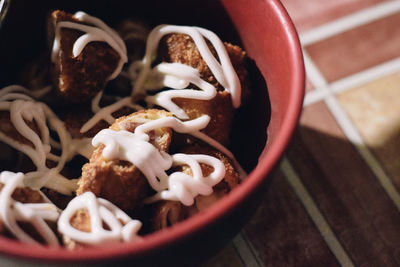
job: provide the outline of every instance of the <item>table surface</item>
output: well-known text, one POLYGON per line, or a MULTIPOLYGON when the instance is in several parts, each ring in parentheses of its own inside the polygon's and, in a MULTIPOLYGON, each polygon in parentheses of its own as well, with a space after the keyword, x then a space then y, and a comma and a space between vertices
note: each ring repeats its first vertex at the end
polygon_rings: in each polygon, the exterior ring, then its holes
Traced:
POLYGON ((307 74, 307 83, 303 111, 298 128, 269 190, 255 215, 231 244, 203 266, 400 266, 400 41, 400 1, 366 0, 282 0, 296 26, 302 43, 307 74))

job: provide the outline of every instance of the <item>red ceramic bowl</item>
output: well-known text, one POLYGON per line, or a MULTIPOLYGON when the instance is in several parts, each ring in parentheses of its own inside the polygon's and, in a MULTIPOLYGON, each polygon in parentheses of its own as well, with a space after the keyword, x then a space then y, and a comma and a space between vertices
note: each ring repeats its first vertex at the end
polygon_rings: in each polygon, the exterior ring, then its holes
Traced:
POLYGON ((295 29, 286 11, 278 0, 266 0, 178 1, 64 1, 41 1, 39 6, 38 1, 24 1, 12 0, 0 37, 0 81, 2 86, 16 81, 18 71, 23 64, 45 47, 45 30, 44 17, 51 8, 61 8, 72 12, 82 10, 99 17, 111 24, 125 16, 140 17, 154 24, 164 23, 202 26, 215 31, 223 40, 242 45, 254 63, 251 73, 253 96, 247 105, 239 109, 236 117, 232 139, 232 150, 249 174, 240 186, 208 210, 166 230, 145 236, 144 242, 112 245, 72 252, 62 249, 54 249, 24 244, 0 236, 0 253, 4 257, 32 262, 76 263, 128 261, 137 265, 152 265, 159 264, 168 265, 199 262, 209 257, 228 242, 242 227, 256 208, 266 190, 274 168, 278 163, 292 135, 300 114, 304 92, 304 70, 301 49, 295 29))

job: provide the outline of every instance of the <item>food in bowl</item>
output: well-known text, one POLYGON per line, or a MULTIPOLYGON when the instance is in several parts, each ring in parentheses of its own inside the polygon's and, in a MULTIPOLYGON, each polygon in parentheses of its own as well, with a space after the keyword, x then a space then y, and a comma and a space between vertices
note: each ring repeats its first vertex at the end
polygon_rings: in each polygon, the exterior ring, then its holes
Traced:
POLYGON ((187 26, 161 25, 148 30, 131 21, 124 22, 119 34, 99 19, 82 12, 71 14, 58 10, 52 13, 49 34, 52 41, 51 64, 43 73, 27 72, 25 76, 29 89, 16 85, 8 86, 0 91, 2 123, 0 127, 0 140, 28 157, 18 155, 22 168, 13 172, 6 170, 1 173, 0 212, 3 233, 24 242, 66 247, 72 249, 113 242, 139 242, 141 235, 163 229, 206 209, 237 186, 246 175, 227 147, 235 109, 248 97, 249 86, 246 54, 240 47, 223 42, 212 32, 203 28, 187 26), (82 170, 78 175, 72 176, 76 169, 82 170), (143 57, 139 59, 141 48, 143 57))

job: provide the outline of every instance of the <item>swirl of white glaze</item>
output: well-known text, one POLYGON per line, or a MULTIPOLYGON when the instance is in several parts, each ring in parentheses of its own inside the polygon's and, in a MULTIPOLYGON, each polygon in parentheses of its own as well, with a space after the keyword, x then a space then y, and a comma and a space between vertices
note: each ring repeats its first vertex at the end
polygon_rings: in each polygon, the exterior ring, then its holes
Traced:
POLYGON ((10 121, 19 133, 33 144, 34 150, 30 145, 21 144, 9 137, 2 134, 0 137, 1 140, 3 136, 7 137, 4 141, 29 156, 39 170, 46 168, 45 160, 49 157, 54 160, 59 161, 62 166, 66 160, 66 155, 59 157, 50 153, 50 140, 49 129, 47 125, 47 121, 49 122, 50 126, 59 133, 61 140, 65 143, 69 143, 70 137, 63 124, 51 110, 44 103, 38 102, 21 94, 9 93, 2 96, 0 100, 0 110, 8 110, 10 113, 10 121), (40 136, 27 125, 26 121, 32 121, 34 120, 40 132, 40 136), (8 139, 14 140, 11 143, 8 139))
MULTIPOLYGON (((233 161, 235 168, 239 173, 241 179, 246 178, 247 174, 240 165, 235 158, 231 151, 230 151, 216 140, 212 138, 200 131, 208 125, 210 118, 208 115, 204 115, 194 120, 186 121, 183 124, 179 119, 167 117, 163 123, 164 127, 169 127, 173 128, 176 132, 183 133, 187 133, 201 140, 220 151, 227 156, 233 161)), ((141 125, 136 128, 135 132, 142 134, 147 131, 154 129, 154 127, 160 127, 157 121, 150 121, 146 123, 141 125)))
POLYGON ((74 146, 70 135, 63 124, 48 106, 41 102, 37 102, 25 95, 16 92, 27 90, 22 87, 7 87, 0 91, 0 110, 10 111, 10 121, 18 132, 25 138, 32 143, 33 147, 19 142, 2 132, 0 132, 0 140, 6 143, 25 154, 30 158, 37 168, 37 171, 31 172, 26 175, 27 182, 33 189, 39 189, 43 186, 54 189, 59 192, 65 194, 71 194, 77 187, 76 180, 69 180, 59 174, 65 164, 76 152, 72 150, 74 146), (59 148, 61 149, 61 155, 59 156, 51 153, 51 147, 50 143, 55 144, 56 142, 50 138, 50 128, 57 133, 60 140, 59 148), (34 121, 38 128, 39 134, 32 130, 28 125, 26 121, 34 121), (57 166, 51 169, 46 166, 47 159, 57 162, 57 166))
POLYGON ((202 195, 206 196, 212 194, 213 190, 212 187, 221 181, 225 175, 226 172, 224 164, 218 159, 214 157, 206 155, 200 155, 192 154, 190 155, 179 153, 172 156, 175 165, 188 165, 191 169, 193 174, 192 176, 182 172, 175 172, 169 175, 168 188, 145 200, 148 203, 154 202, 162 199, 167 200, 179 201, 187 206, 193 205, 195 196, 202 195), (213 167, 214 171, 208 176, 204 177, 200 165, 200 163, 213 167))
MULTIPOLYGON (((241 99, 241 87, 239 79, 233 67, 224 45, 217 35, 210 31, 199 27, 180 26, 168 25, 159 25, 152 30, 148 37, 147 42, 145 55, 142 61, 143 65, 133 87, 133 94, 138 94, 143 93, 145 82, 151 72, 151 65, 156 53, 158 45, 162 37, 171 33, 176 33, 187 34, 192 38, 205 62, 206 62, 212 73, 219 83, 231 94, 233 105, 236 108, 240 106, 241 99), (213 45, 220 61, 220 62, 214 57, 207 44, 205 38, 213 45)), ((196 76, 190 75, 188 76, 188 70, 181 68, 180 70, 168 68, 164 71, 174 71, 170 73, 167 72, 169 76, 177 76, 177 79, 182 79, 182 77, 189 77, 192 78, 196 76)), ((188 98, 197 98, 197 96, 185 96, 188 98)), ((172 95, 169 97, 178 97, 172 95)), ((205 90, 202 86, 200 89, 205 90)), ((190 82, 188 79, 186 83, 190 82)))
POLYGON ((38 99, 40 98, 51 90, 51 86, 47 86, 39 90, 31 91, 20 85, 10 85, 5 87, 0 90, 0 101, 3 101, 15 99, 20 99, 31 100, 33 96, 34 98, 38 99))
POLYGON ((224 178, 225 174, 225 167, 220 160, 211 156, 203 155, 191 155, 179 154, 171 155, 159 150, 149 142, 149 137, 146 132, 165 127, 169 127, 180 133, 195 133, 206 127, 210 118, 206 114, 196 119, 183 122, 176 118, 172 117, 167 117, 154 120, 147 122, 138 126, 133 133, 124 130, 116 131, 105 129, 99 132, 93 139, 92 144, 97 147, 100 143, 105 145, 102 152, 103 157, 107 159, 119 159, 126 160, 137 166, 147 179, 151 187, 158 192, 154 197, 148 199, 148 203, 162 199, 177 200, 181 201, 185 205, 192 205, 195 197, 198 195, 208 195, 213 192, 212 187, 224 178), (175 172, 169 175, 165 172, 174 165, 180 165, 186 164, 192 169, 193 177, 182 172, 175 172), (204 178, 199 163, 203 163, 213 167, 214 171, 208 176, 204 178))
POLYGON ((115 70, 108 79, 111 80, 117 77, 121 71, 124 64, 128 61, 127 56, 127 50, 124 42, 114 30, 107 26, 104 22, 97 18, 80 11, 74 14, 74 17, 82 22, 94 25, 95 26, 90 26, 74 22, 66 21, 57 22, 55 33, 55 37, 52 50, 52 62, 55 62, 60 48, 60 28, 68 28, 78 30, 86 33, 77 39, 74 44, 72 53, 74 57, 77 57, 83 50, 88 43, 96 41, 106 42, 111 47, 119 54, 120 58, 118 65, 115 70))
MULTIPOLYGON (((108 43, 119 54, 120 58, 118 66, 108 79, 109 80, 116 78, 121 71, 124 63, 128 62, 126 45, 119 35, 114 30, 107 26, 104 22, 97 18, 89 15, 81 11, 74 13, 75 18, 85 23, 91 24, 92 26, 85 25, 68 21, 63 21, 56 24, 56 32, 52 52, 52 61, 55 62, 57 54, 58 54, 60 45, 60 29, 64 27, 78 30, 86 33, 78 38, 73 45, 73 56, 76 57, 82 52, 84 48, 89 42, 100 41, 108 43)), ((92 110, 95 115, 81 127, 80 132, 83 133, 88 131, 97 123, 101 120, 105 120, 111 125, 115 119, 111 114, 116 111, 125 106, 132 107, 137 110, 143 109, 142 107, 132 104, 128 98, 120 100, 106 107, 102 108, 99 107, 99 103, 103 93, 101 90, 92 101, 92 110)))
POLYGON ((149 139, 147 135, 141 136, 135 134, 124 130, 118 131, 114 131, 109 129, 105 129, 101 131, 93 138, 92 143, 95 147, 101 143, 105 145, 105 147, 102 153, 104 158, 109 159, 121 159, 126 160, 138 167, 148 180, 150 185, 157 191, 162 190, 166 188, 168 175, 164 172, 172 166, 172 159, 167 153, 160 151, 145 139, 149 139))
POLYGON ((173 98, 185 98, 203 100, 210 100, 215 97, 217 92, 214 86, 200 78, 200 75, 197 69, 191 67, 183 64, 175 63, 162 63, 156 66, 157 71, 165 75, 163 82, 164 86, 182 90, 168 90, 160 92, 153 96, 147 96, 145 100, 151 103, 156 104, 168 110, 181 119, 189 119, 189 118, 185 111, 172 101, 173 98), (183 89, 190 84, 192 84, 203 90, 187 89, 183 89))
POLYGON ((183 122, 177 118, 171 117, 166 117, 150 121, 147 122, 136 127, 135 134, 141 135, 146 135, 148 141, 148 137, 146 132, 157 129, 165 127, 169 127, 180 133, 191 133, 199 131, 207 126, 211 118, 207 115, 203 115, 193 120, 183 122))
POLYGON ((128 161, 138 167, 141 172, 145 175, 154 190, 159 191, 166 189, 168 186, 168 176, 165 171, 171 168, 173 160, 170 155, 164 152, 160 151, 149 142, 149 137, 145 132, 165 127, 171 127, 176 131, 182 133, 187 133, 193 131, 197 131, 205 127, 209 121, 209 117, 205 115, 194 120, 184 122, 172 117, 161 118, 156 120, 150 121, 138 126, 133 133, 124 130, 118 131, 114 131, 109 129, 105 129, 101 131, 93 138, 92 142, 93 146, 97 146, 101 143, 105 145, 102 154, 105 159, 123 159, 128 161))
POLYGON ((48 245, 55 246, 59 245, 57 237, 50 228, 45 221, 57 221, 59 214, 58 209, 51 203, 30 203, 24 204, 12 199, 12 194, 17 187, 24 187, 23 183, 24 175, 21 173, 14 173, 6 171, 0 172, 0 182, 5 184, 0 193, 0 214, 1 220, 9 231, 18 239, 27 243, 38 244, 38 242, 21 229, 17 223, 17 221, 30 222, 48 245))
POLYGON ((29 156, 39 170, 46 168, 46 155, 50 153, 49 138, 49 130, 46 124, 45 116, 44 111, 39 103, 32 102, 30 101, 16 100, 10 103, 10 119, 12 123, 17 131, 34 145, 34 149, 27 145, 23 145, 25 148, 23 152, 29 156), (34 119, 39 128, 42 139, 26 124, 26 121, 31 121, 34 119))
POLYGON ((98 198, 91 192, 86 192, 70 201, 66 209, 62 212, 58 221, 58 228, 59 232, 77 242, 94 245, 94 244, 116 242, 126 242, 141 238, 136 235, 142 225, 140 221, 131 219, 128 215, 110 202, 102 198, 98 198), (91 230, 90 232, 83 232, 73 227, 70 222, 73 215, 80 209, 86 209, 89 214, 91 230), (103 222, 107 225, 110 230, 104 229, 103 222))

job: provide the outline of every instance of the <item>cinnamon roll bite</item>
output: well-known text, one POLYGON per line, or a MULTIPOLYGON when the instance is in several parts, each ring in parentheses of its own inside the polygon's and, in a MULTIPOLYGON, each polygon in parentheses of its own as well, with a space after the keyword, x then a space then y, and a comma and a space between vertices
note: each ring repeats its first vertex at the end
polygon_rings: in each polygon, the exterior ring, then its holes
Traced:
POLYGON ((82 177, 78 183, 77 195, 89 191, 93 192, 96 196, 104 198, 112 202, 126 212, 131 213, 143 204, 143 200, 150 194, 151 188, 139 166, 130 161, 131 158, 143 158, 144 164, 152 165, 155 160, 149 156, 156 156, 163 152, 167 151, 171 140, 171 129, 167 127, 154 128, 145 134, 148 140, 140 142, 132 153, 128 155, 130 143, 134 143, 137 140, 131 140, 137 127, 151 121, 172 116, 170 113, 160 110, 149 110, 145 111, 140 111, 120 118, 108 129, 100 131, 95 137, 92 142, 98 146, 94 151, 89 162, 82 167, 82 177), (146 155, 146 148, 150 149, 150 155, 146 155))
POLYGON ((57 10, 52 13, 51 21, 54 31, 54 40, 51 55, 51 60, 53 63, 53 82, 58 94, 70 102, 77 103, 82 103, 90 101, 96 94, 103 90, 108 80, 116 79, 122 68, 123 64, 127 62, 126 47, 124 43, 116 32, 99 19, 91 16, 83 12, 79 12, 72 14, 57 10))

